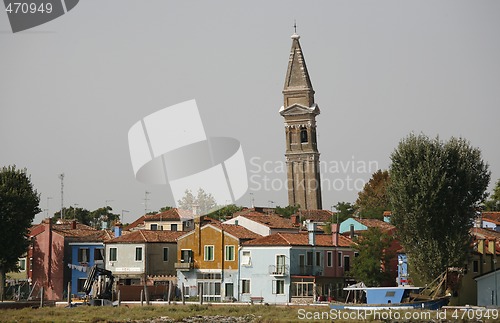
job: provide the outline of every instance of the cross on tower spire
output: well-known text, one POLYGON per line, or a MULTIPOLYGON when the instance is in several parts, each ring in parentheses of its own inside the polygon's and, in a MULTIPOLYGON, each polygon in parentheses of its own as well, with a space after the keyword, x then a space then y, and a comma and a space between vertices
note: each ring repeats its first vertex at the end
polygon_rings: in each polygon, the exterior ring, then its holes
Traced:
POLYGON ((293 24, 294 29, 294 33, 296 34, 297 28, 296 21, 294 18, 294 26, 293 24))

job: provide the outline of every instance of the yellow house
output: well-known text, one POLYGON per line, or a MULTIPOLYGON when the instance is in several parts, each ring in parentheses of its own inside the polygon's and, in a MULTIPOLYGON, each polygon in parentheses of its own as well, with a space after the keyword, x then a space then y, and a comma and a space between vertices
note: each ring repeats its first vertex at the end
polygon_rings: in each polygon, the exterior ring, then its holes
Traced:
POLYGON ((178 284, 183 290, 185 296, 198 296, 202 294, 205 301, 231 301, 237 298, 238 292, 238 274, 239 260, 238 253, 241 243, 261 236, 241 226, 233 224, 225 224, 215 221, 202 226, 199 217, 195 222, 195 229, 183 235, 177 239, 177 262, 174 266, 177 270, 178 284))

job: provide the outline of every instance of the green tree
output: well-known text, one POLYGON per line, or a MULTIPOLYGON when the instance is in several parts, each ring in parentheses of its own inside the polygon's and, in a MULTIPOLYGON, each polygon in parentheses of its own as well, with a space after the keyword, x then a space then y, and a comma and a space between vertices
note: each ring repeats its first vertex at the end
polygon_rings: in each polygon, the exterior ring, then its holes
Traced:
POLYGON ((493 189, 493 193, 490 197, 485 203, 485 210, 488 211, 500 211, 500 179, 499 179, 496 184, 495 188, 493 189))
POLYGON ((354 216, 356 212, 356 206, 352 204, 349 202, 339 202, 333 207, 336 209, 335 220, 336 222, 338 216, 338 222, 339 224, 346 220, 346 219, 350 218, 354 216))
POLYGON ((482 159, 480 150, 471 146, 469 142, 463 139, 452 138, 445 143, 438 139, 430 139, 424 135, 412 135, 401 141, 391 156, 390 176, 391 180, 388 189, 388 193, 393 212, 391 222, 396 226, 399 239, 408 254, 410 265, 423 281, 429 281, 441 274, 447 267, 453 266, 462 267, 466 260, 470 244, 469 231, 472 225, 476 209, 486 196, 485 191, 488 185, 490 177, 488 166, 482 159))
POLYGON ((217 220, 224 221, 235 213, 240 211, 244 208, 240 206, 236 206, 235 204, 230 204, 208 214, 207 216, 217 220))
POLYGON ((351 273, 357 281, 363 281, 367 286, 374 287, 380 286, 390 278, 389 266, 390 262, 395 256, 395 254, 391 252, 389 248, 393 240, 393 238, 378 228, 371 227, 354 241, 358 244, 357 249, 359 252, 359 256, 354 258, 352 265, 351 273))
POLYGON ((301 206, 289 205, 285 207, 276 206, 275 211, 275 213, 280 215, 286 218, 290 218, 291 216, 291 215, 295 214, 299 211, 300 207, 301 206))
POLYGON ((18 258, 26 252, 29 244, 28 237, 28 232, 35 215, 40 212, 39 205, 40 196, 34 188, 31 182, 31 178, 27 173, 26 169, 19 170, 14 166, 2 167, 0 171, 0 222, 2 225, 0 227, 0 257, 0 297, 3 301, 5 294, 5 278, 6 272, 17 269, 18 258))
POLYGON ((358 193, 358 198, 355 203, 358 209, 360 218, 374 218, 382 220, 384 211, 389 210, 389 201, 386 190, 389 180, 389 172, 386 170, 379 170, 374 173, 369 181, 364 186, 363 190, 358 193))
MULTIPOLYGON (((73 207, 71 206, 68 208, 64 207, 64 218, 67 219, 75 219, 79 222, 84 224, 89 225, 91 224, 90 211, 86 209, 77 207, 73 207)), ((58 211, 54 213, 54 217, 53 221, 60 218, 60 211, 58 211)))
POLYGON ((217 206, 215 199, 210 193, 207 193, 200 187, 195 197, 190 190, 185 190, 185 196, 180 200, 178 200, 178 206, 182 209, 194 211, 194 209, 196 206, 198 215, 205 215, 209 213, 214 210, 217 206))

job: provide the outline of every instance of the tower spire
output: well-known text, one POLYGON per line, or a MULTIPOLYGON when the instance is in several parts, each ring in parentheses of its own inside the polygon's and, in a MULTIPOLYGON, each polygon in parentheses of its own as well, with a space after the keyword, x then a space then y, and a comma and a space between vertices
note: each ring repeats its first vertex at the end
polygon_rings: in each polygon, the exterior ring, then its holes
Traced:
MULTIPOLYGON (((322 209, 319 158, 320 154, 317 148, 316 123, 315 117, 321 112, 314 100, 314 92, 302 50, 299 42, 300 36, 295 33, 291 36, 292 43, 283 92, 284 98, 284 103, 280 110, 280 114, 285 118, 286 150, 285 154, 287 167, 289 205, 298 205, 302 209, 322 209)), ((293 27, 296 31, 296 22, 293 27)))

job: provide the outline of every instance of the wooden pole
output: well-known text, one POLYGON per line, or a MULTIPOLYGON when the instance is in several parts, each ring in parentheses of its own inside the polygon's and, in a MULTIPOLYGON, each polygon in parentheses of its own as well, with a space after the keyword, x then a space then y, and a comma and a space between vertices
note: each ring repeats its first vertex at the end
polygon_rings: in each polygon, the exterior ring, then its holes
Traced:
POLYGON ((118 306, 121 306, 121 292, 119 289, 117 294, 119 295, 117 295, 118 299, 118 306))
POLYGON ((199 303, 200 305, 203 304, 203 283, 200 284, 199 297, 199 303))
POLYGON ((144 300, 144 289, 141 290, 140 298, 141 306, 143 306, 144 300))
POLYGON ((144 291, 146 303, 146 305, 150 305, 149 297, 149 293, 147 287, 147 285, 144 285, 144 291))
POLYGON ((43 303, 44 299, 44 288, 42 285, 40 292, 40 308, 42 308, 44 304, 43 305, 44 301, 43 303))
POLYGON ((168 303, 170 306, 171 302, 171 299, 173 284, 171 280, 169 280, 168 291, 168 303))
POLYGON ((68 306, 71 306, 71 282, 68 282, 67 287, 67 300, 68 306))
POLYGON ((185 305, 185 301, 184 288, 184 283, 181 283, 181 290, 182 304, 185 305))

